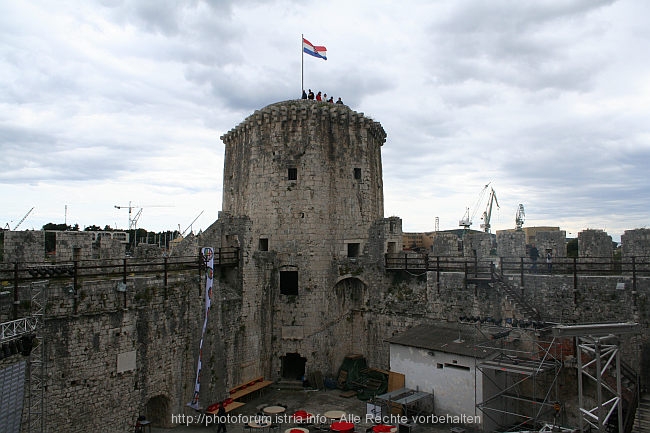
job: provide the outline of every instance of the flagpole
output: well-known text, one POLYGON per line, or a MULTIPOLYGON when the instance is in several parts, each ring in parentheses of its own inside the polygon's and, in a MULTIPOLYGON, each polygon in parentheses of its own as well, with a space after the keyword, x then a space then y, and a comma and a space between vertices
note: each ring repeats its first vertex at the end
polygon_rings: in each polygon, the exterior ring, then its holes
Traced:
POLYGON ((303 44, 304 34, 301 34, 301 40, 300 44, 301 50, 301 94, 303 90, 304 92, 304 55, 303 44))

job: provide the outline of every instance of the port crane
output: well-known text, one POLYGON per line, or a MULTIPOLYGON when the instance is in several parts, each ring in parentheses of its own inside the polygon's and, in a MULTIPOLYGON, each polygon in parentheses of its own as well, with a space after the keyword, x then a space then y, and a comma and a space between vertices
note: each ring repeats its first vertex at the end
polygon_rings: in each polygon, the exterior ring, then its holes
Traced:
POLYGON ((496 204, 497 209, 499 206, 498 201, 495 192, 493 188, 492 188, 489 196, 487 205, 482 217, 483 221, 485 221, 481 225, 485 233, 490 233, 491 224, 490 223, 492 214, 493 204, 496 204))
POLYGON ((470 218, 470 207, 466 208, 466 212, 463 218, 459 222, 459 226, 464 228, 465 230, 469 230, 471 225, 472 224, 478 210, 480 204, 491 182, 486 184, 480 193, 476 203, 474 206, 474 210, 470 218))
POLYGON ((523 204, 519 204, 515 219, 516 227, 516 231, 521 231, 523 226, 525 217, 525 213, 523 204))

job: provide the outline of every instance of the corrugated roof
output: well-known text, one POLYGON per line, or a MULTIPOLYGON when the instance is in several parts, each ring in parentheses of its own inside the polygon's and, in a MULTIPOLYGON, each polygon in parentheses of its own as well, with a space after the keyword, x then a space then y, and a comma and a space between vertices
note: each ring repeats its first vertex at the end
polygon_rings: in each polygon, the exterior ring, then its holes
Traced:
POLYGON ((477 343, 487 341, 485 337, 478 332, 475 327, 459 324, 457 326, 424 324, 416 326, 393 337, 387 340, 389 343, 418 348, 472 357, 482 359, 496 353, 496 351, 477 347, 477 343))

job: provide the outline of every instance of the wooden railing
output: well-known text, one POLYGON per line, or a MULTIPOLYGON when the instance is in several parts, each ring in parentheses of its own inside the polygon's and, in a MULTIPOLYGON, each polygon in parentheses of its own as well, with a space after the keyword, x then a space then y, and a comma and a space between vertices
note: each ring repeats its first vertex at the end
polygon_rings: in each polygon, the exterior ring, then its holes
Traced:
MULTIPOLYGON (((194 256, 178 256, 155 258, 137 258, 125 257, 120 259, 96 260, 78 260, 67 262, 50 263, 46 262, 30 262, 0 263, 0 283, 5 290, 12 290, 14 299, 13 308, 13 317, 18 319, 18 289, 20 285, 46 279, 71 281, 73 289, 77 288, 81 280, 92 278, 120 278, 125 285, 128 278, 156 275, 162 277, 165 291, 168 285, 168 278, 170 273, 195 270, 200 273, 205 270, 206 261, 200 253, 194 256)), ((214 267, 233 267, 239 264, 239 248, 216 248, 214 254, 214 267)))
MULTIPOLYGON (((7 282, 28 282, 32 280, 48 278, 60 278, 121 277, 125 280, 127 276, 140 276, 154 274, 161 274, 166 277, 169 272, 197 269, 205 267, 205 262, 200 253, 194 256, 179 256, 155 258, 137 258, 125 257, 120 259, 96 260, 79 260, 53 263, 43 262, 30 262, 0 263, 0 281, 7 282)), ((239 250, 235 248, 220 248, 215 250, 214 259, 214 266, 237 266, 239 259, 239 250)))
POLYGON ((497 271, 502 278, 504 274, 513 275, 519 275, 521 286, 525 285, 526 276, 533 274, 560 275, 572 276, 576 287, 578 276, 589 276, 626 275, 632 277, 633 289, 636 289, 637 277, 650 276, 650 257, 633 257, 616 260, 610 257, 596 257, 582 258, 554 257, 550 266, 546 263, 546 259, 540 258, 535 264, 528 258, 508 258, 498 257, 477 259, 473 258, 429 255, 428 254, 403 252, 385 255, 385 267, 386 271, 437 272, 463 272, 468 277, 490 276, 494 277, 493 273, 497 271))

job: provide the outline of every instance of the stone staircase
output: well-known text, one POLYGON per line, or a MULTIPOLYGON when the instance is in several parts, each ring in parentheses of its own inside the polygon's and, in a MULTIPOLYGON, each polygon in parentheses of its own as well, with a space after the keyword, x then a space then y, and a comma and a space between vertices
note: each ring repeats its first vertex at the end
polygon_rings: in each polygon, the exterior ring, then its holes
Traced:
POLYGON ((516 311, 521 314, 523 319, 527 319, 533 321, 541 321, 541 315, 533 306, 526 301, 516 288, 513 287, 498 274, 494 274, 494 281, 492 284, 493 287, 500 291, 505 295, 505 299, 515 306, 516 311))
POLYGON ((645 433, 650 432, 650 393, 645 393, 640 396, 639 404, 636 412, 635 421, 632 429, 632 433, 645 433))

